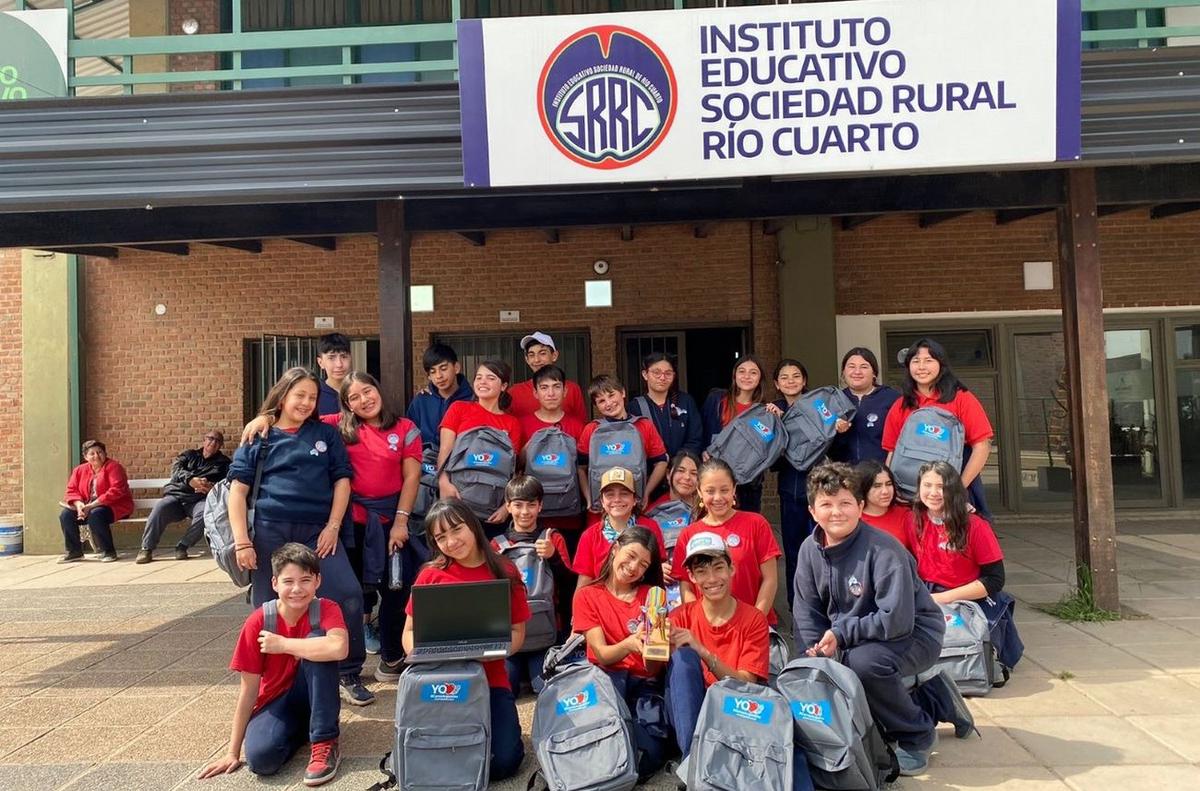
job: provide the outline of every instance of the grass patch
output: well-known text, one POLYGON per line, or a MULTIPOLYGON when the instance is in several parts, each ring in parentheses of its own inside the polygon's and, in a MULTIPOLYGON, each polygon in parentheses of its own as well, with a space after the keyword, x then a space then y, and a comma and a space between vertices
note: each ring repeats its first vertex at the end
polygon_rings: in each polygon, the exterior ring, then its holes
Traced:
POLYGON ((1061 620, 1068 622, 1103 622, 1121 620, 1121 613, 1097 607, 1095 603, 1093 582, 1090 570, 1085 566, 1080 566, 1077 570, 1077 587, 1070 593, 1064 596, 1056 603, 1037 606, 1043 611, 1061 620))
POLYGON ((1063 681, 1068 681, 1076 677, 1072 672, 1067 670, 1063 670, 1057 674, 1058 678, 1063 681))

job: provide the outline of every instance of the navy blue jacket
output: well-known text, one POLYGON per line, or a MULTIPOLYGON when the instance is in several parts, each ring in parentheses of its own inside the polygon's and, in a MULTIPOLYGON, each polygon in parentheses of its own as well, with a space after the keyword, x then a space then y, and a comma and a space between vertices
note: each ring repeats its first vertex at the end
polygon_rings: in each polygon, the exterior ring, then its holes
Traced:
POLYGON ((860 522, 854 533, 840 544, 826 549, 824 530, 818 525, 801 546, 795 578, 794 633, 799 654, 818 642, 827 629, 833 630, 840 648, 851 648, 866 642, 885 642, 910 638, 924 642, 933 641, 940 647, 945 628, 942 612, 917 574, 915 559, 898 541, 888 534, 860 522))
MULTIPOLYGON (((315 420, 305 421, 295 434, 271 427, 258 499, 254 505, 255 518, 304 524, 323 525, 329 520, 334 484, 339 480, 352 478, 353 474, 348 454, 338 429, 315 420)), ((261 443, 257 441, 251 445, 238 447, 228 473, 230 478, 252 487, 261 443)))
POLYGON ((420 429, 423 445, 436 447, 440 446, 440 424, 451 404, 457 401, 468 401, 474 398, 473 390, 463 375, 459 374, 457 378, 457 389, 447 398, 442 398, 434 386, 430 383, 414 397, 407 410, 407 417, 420 429))
POLYGON ((847 387, 843 391, 850 399, 858 404, 858 409, 847 431, 836 436, 827 455, 833 460, 853 465, 866 460, 884 461, 887 455, 881 444, 885 419, 894 402, 900 398, 899 392, 887 386, 880 386, 859 400, 847 387))
POLYGON ((703 444, 704 432, 700 411, 692 397, 685 392, 677 392, 669 398, 661 409, 647 396, 640 396, 632 400, 628 405, 629 414, 641 415, 652 420, 664 443, 671 458, 679 451, 685 449, 699 454, 707 447, 703 444))
POLYGON ((323 379, 319 384, 318 407, 318 416, 324 416, 334 414, 339 414, 341 409, 339 391, 333 388, 323 379))
POLYGON ((722 402, 729 391, 721 389, 713 389, 706 398, 701 410, 703 425, 703 448, 706 449, 711 444, 713 439, 723 428, 721 417, 722 402))

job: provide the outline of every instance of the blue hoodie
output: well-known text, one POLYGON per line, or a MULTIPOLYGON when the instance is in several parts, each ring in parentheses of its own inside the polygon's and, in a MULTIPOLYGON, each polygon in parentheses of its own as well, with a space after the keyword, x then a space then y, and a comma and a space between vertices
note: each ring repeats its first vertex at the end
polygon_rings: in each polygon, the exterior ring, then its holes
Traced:
POLYGON ((415 396, 407 409, 407 417, 415 423, 421 433, 423 445, 436 447, 440 445, 440 424, 450 405, 457 401, 468 401, 474 398, 473 390, 463 374, 457 376, 457 388, 447 399, 441 396, 431 382, 415 396))

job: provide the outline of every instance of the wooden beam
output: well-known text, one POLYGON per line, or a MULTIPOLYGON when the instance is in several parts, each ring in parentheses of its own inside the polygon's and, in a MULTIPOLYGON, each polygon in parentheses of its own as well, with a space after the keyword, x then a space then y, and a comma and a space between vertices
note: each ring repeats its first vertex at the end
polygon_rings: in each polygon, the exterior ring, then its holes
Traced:
POLYGON ((1039 215, 1045 213, 1055 211, 1057 207, 1040 207, 1036 208, 1010 209, 1000 209, 995 212, 995 223, 998 225, 1006 225, 1030 217, 1039 215))
POLYGON ((1151 220, 1163 219, 1200 210, 1200 202, 1186 202, 1184 203, 1176 203, 1164 204, 1151 207, 1149 214, 1151 220))
POLYGON ((712 223, 698 223, 693 226, 693 236, 698 239, 707 238, 714 224, 712 223))
POLYGON ((849 215, 840 217, 840 226, 843 231, 850 231, 875 219, 881 216, 880 214, 866 214, 864 215, 849 215))
POLYGON ((1088 577, 1097 607, 1115 611, 1119 609, 1115 521, 1100 256, 1096 195, 1096 176, 1093 168, 1067 170, 1066 195, 1067 207, 1058 213, 1060 252, 1059 281, 1062 302, 1074 493, 1074 530, 1077 567, 1081 588, 1088 577))
POLYGON ((316 237, 294 237, 289 239, 290 241, 328 251, 336 251, 337 247, 337 236, 318 236, 316 237))
POLYGON ((558 244, 560 241, 559 229, 555 228, 547 228, 542 230, 547 244, 558 244))
POLYGON ((947 212, 928 212, 919 214, 918 223, 919 227, 923 229, 932 227, 966 215, 970 213, 969 211, 951 211, 947 212))
POLYGON ((158 243, 154 244, 122 245, 119 246, 129 249, 161 253, 178 256, 187 256, 190 252, 189 244, 185 243, 158 243))
POLYGON ((1144 204, 1108 204, 1097 206, 1097 217, 1103 217, 1125 212, 1145 208, 1144 204))
POLYGON ((620 238, 625 242, 629 242, 633 240, 634 236, 634 228, 632 224, 625 224, 620 226, 620 238))
POLYGON ((257 254, 261 254, 263 249, 263 244, 261 240, 251 239, 243 240, 226 240, 207 242, 211 245, 257 254))
POLYGON ((408 400, 413 394, 412 367, 409 363, 412 348, 411 291, 411 246, 412 236, 406 225, 406 206, 403 200, 377 201, 377 217, 380 365, 381 383, 384 398, 402 413, 406 410, 408 400))
POLYGON ((776 235, 786 226, 786 220, 782 219, 767 219, 763 221, 762 233, 765 235, 776 235))
POLYGON ((485 246, 486 242, 486 236, 485 232, 479 231, 456 231, 457 234, 473 246, 480 247, 485 246))
POLYGON ((54 248, 51 252, 63 254, 103 258, 110 259, 117 259, 119 254, 118 248, 105 246, 94 246, 92 247, 82 247, 54 248))

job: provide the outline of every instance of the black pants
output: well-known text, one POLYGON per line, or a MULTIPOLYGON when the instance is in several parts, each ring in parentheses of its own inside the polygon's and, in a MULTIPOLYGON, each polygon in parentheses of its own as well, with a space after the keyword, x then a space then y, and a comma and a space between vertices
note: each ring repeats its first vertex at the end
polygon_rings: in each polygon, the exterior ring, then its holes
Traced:
POLYGON ((941 646, 933 640, 908 638, 886 642, 866 642, 843 651, 841 661, 853 670, 862 682, 873 718, 879 723, 888 739, 897 741, 901 747, 910 750, 927 750, 933 743, 935 723, 928 713, 922 710, 909 695, 905 678, 927 670, 938 658, 941 646))
POLYGON ((426 547, 424 535, 417 536, 410 533, 410 537, 401 550, 404 584, 400 589, 394 590, 390 589, 386 575, 379 592, 381 599, 378 621, 381 658, 385 661, 394 663, 404 658, 404 651, 402 647, 402 635, 407 619, 405 611, 413 583, 421 566, 429 560, 430 554, 426 547))
POLYGON ((64 508, 60 513, 60 524, 63 534, 66 551, 70 554, 82 554, 82 546, 80 534, 80 526, 86 524, 90 531, 95 550, 103 554, 116 554, 113 540, 111 526, 114 521, 114 514, 108 506, 98 506, 90 510, 85 520, 79 519, 76 511, 72 508, 64 508))
MULTIPOLYGON (((356 577, 362 586, 364 565, 363 560, 366 524, 355 522, 353 526, 354 536, 354 546, 345 547, 346 554, 356 577)), ((379 596, 374 588, 363 586, 363 612, 368 614, 372 611, 379 600, 379 596)), ((386 580, 381 584, 386 585, 386 580)))
POLYGON ((763 489, 763 482, 761 476, 754 481, 736 486, 736 510, 757 513, 761 513, 761 508, 763 489))

